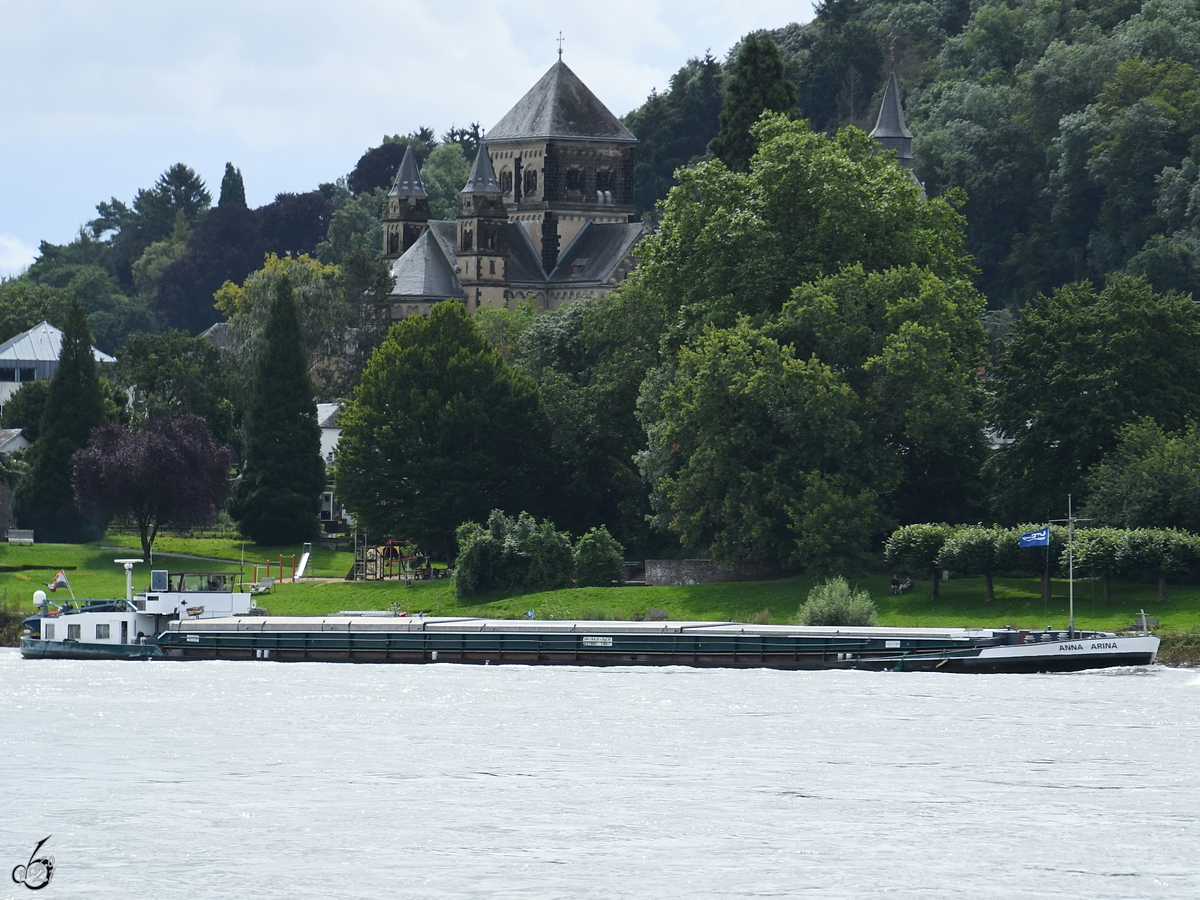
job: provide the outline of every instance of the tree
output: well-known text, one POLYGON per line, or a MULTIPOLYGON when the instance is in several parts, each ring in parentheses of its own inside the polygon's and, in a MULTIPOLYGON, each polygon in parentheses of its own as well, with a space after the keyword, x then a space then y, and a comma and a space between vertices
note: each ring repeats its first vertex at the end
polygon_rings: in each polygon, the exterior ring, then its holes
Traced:
POLYGON ((468 597, 491 590, 509 590, 527 593, 558 589, 570 585, 573 561, 569 534, 559 532, 549 520, 539 523, 524 511, 514 520, 499 510, 492 510, 484 526, 467 522, 457 528, 455 534, 459 552, 455 569, 455 590, 459 596, 468 597))
POLYGON ((795 108, 795 86, 785 78, 784 65, 777 46, 768 36, 751 33, 743 41, 733 65, 719 118, 720 130, 709 146, 710 151, 731 169, 742 171, 747 169, 758 145, 759 136, 751 131, 764 112, 788 113, 795 108))
MULTIPOLYGON (((1122 574, 1122 563, 1128 561, 1122 549, 1128 532, 1112 528, 1077 529, 1074 533, 1074 564, 1076 571, 1093 577, 1099 575, 1102 581, 1103 598, 1106 604, 1111 600, 1111 579, 1122 574)), ((1056 556, 1065 559, 1064 547, 1056 556)))
POLYGON ((190 414, 177 418, 164 416, 152 420, 141 433, 109 422, 94 429, 88 445, 73 456, 72 467, 76 505, 104 522, 117 514, 131 517, 139 529, 143 554, 149 555, 158 532, 165 527, 186 527, 213 522, 228 490, 230 451, 212 441, 206 423, 198 416, 190 414))
POLYGON ((290 279, 285 276, 276 282, 261 349, 257 352, 254 378, 245 419, 245 464, 236 488, 232 514, 243 533, 259 544, 277 545, 308 540, 317 531, 320 496, 326 485, 326 469, 320 453, 320 431, 299 316, 290 279))
POLYGON ((320 191, 311 191, 303 194, 279 193, 272 203, 255 210, 261 226, 264 251, 282 256, 286 255, 299 256, 303 254, 314 254, 320 243, 326 238, 335 208, 333 201, 320 191))
POLYGON ((229 318, 237 343, 230 355, 235 378, 247 383, 269 335, 268 320, 282 282, 286 280, 300 319, 301 334, 309 368, 309 376, 321 395, 331 399, 340 395, 349 377, 348 332, 353 322, 353 308, 345 301, 339 269, 305 255, 281 258, 270 253, 261 269, 248 276, 242 286, 227 282, 215 294, 215 307, 229 318))
POLYGON ((1200 537, 1186 532, 1172 529, 1133 529, 1125 532, 1117 551, 1117 566, 1125 573, 1150 572, 1158 577, 1158 600, 1168 602, 1167 577, 1185 575, 1200 561, 1200 537))
POLYGON ((8 400, 0 411, 0 427, 22 429, 27 439, 32 443, 36 441, 39 434, 45 408, 49 395, 51 381, 43 379, 24 383, 8 400))
POLYGON ((453 219, 457 216, 461 202, 460 192, 470 176, 470 166, 467 161, 463 146, 457 142, 446 142, 430 153, 420 171, 435 219, 453 219))
POLYGON ((435 304, 429 318, 409 317, 396 325, 371 358, 340 418, 342 429, 336 467, 336 493, 370 536, 399 537, 442 549, 450 558, 455 527, 462 522, 478 521, 498 507, 540 509, 547 460, 551 459, 548 426, 532 380, 508 366, 468 317, 460 301, 435 304))
POLYGON ((235 168, 231 162, 227 162, 220 189, 218 206, 238 205, 247 206, 244 184, 240 170, 235 168))
POLYGON ((0 282, 0 341, 5 341, 14 336, 28 330, 46 320, 60 328, 64 324, 67 308, 73 296, 69 289, 52 287, 35 282, 27 277, 0 282))
POLYGON ((938 558, 944 545, 954 531, 950 525, 940 524, 913 524, 904 526, 894 531, 885 544, 885 558, 889 565, 902 571, 929 572, 931 579, 933 601, 939 600, 940 572, 938 558))
POLYGON ((576 543, 573 553, 577 587, 604 587, 624 582, 624 572, 623 547, 609 533, 606 527, 601 525, 581 535, 576 543))
POLYGON ((1124 528, 1153 527, 1182 529, 1200 533, 1200 425, 1190 421, 1185 431, 1175 434, 1167 433, 1150 419, 1125 426, 1119 433, 1119 445, 1092 468, 1087 478, 1088 494, 1087 514, 1096 522, 1124 528))
POLYGON ((71 457, 87 444, 92 429, 104 420, 104 402, 90 335, 81 303, 73 301, 68 308, 58 367, 51 381, 37 439, 29 450, 29 467, 14 496, 14 512, 21 527, 34 529, 41 542, 84 542, 96 536, 96 522, 80 513, 75 503, 71 469, 71 457))
POLYGON ((193 338, 177 329, 159 334, 140 333, 133 336, 119 356, 118 370, 121 381, 133 391, 133 421, 142 427, 151 420, 165 416, 180 417, 194 413, 204 419, 217 444, 230 444, 233 439, 234 412, 227 375, 221 363, 219 351, 205 338, 193 338))
POLYGON ((1168 431, 1181 429, 1200 401, 1200 322, 1191 299, 1176 294, 1158 295, 1143 281, 1115 274, 1100 293, 1085 283, 1066 286, 1026 307, 993 369, 990 383, 993 393, 990 416, 995 426, 1015 439, 996 456, 999 511, 1007 518, 1044 519, 1071 493, 1082 506, 1086 502, 1087 472, 1117 447, 1121 428, 1148 416, 1168 431))
POLYGON ((985 599, 989 604, 995 599, 993 577, 1005 568, 1006 562, 1012 558, 1012 554, 1017 542, 1014 533, 998 527, 971 526, 958 529, 948 538, 938 557, 938 567, 969 575, 982 575, 985 580, 985 599))

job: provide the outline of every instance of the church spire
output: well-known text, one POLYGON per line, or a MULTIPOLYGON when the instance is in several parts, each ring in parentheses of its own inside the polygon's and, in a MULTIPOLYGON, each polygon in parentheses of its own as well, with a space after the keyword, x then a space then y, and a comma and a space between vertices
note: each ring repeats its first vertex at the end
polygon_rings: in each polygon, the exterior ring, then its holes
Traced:
POLYGON ((481 141, 476 156, 468 181, 460 193, 464 195, 473 194, 503 195, 498 181, 485 143, 481 141))
POLYGON ((896 150, 898 163, 911 171, 913 164, 912 141, 913 136, 906 126, 894 69, 890 73, 875 127, 871 134, 880 144, 883 150, 896 150))
POLYGON ((403 197, 416 199, 428 197, 427 196, 412 147, 408 145, 394 183, 388 195, 390 197, 403 197))

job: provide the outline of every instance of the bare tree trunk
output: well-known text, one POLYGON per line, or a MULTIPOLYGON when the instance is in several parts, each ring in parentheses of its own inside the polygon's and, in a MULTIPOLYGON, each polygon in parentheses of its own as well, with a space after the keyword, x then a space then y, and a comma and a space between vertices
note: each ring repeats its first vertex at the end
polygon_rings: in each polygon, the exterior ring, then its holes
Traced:
POLYGON ((939 599, 940 593, 940 571, 936 565, 932 569, 931 575, 932 593, 932 598, 935 602, 939 599))
POLYGON ((1158 582, 1158 599, 1162 602, 1168 602, 1169 599, 1167 589, 1165 574, 1161 573, 1160 572, 1158 582))
POLYGON ((990 573, 985 575, 985 587, 986 585, 985 599, 988 604, 994 601, 994 590, 993 577, 990 573))
POLYGON ((1111 581, 1110 577, 1107 573, 1102 576, 1103 599, 1106 604, 1111 601, 1111 581))

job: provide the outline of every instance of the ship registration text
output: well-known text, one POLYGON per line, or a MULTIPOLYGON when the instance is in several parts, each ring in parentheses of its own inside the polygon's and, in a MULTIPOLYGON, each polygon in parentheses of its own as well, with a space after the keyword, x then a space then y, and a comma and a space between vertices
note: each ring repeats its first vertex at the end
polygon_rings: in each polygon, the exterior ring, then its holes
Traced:
POLYGON ((1114 642, 1094 642, 1088 647, 1080 643, 1076 643, 1060 644, 1059 651, 1081 651, 1086 649, 1095 650, 1114 650, 1118 649, 1118 645, 1114 642))

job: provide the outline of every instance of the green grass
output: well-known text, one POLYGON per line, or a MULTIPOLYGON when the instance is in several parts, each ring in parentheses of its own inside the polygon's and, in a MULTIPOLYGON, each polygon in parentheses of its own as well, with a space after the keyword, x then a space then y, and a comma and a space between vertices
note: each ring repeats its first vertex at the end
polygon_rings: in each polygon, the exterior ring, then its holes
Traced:
MULTIPOLYGON (((580 588, 525 595, 494 594, 459 601, 449 581, 420 582, 407 586, 395 580, 367 583, 342 581, 352 564, 352 553, 316 549, 309 572, 316 580, 277 584, 272 593, 259 597, 259 604, 275 615, 323 615, 345 610, 385 610, 394 608, 430 614, 519 617, 532 608, 538 618, 589 618, 627 620, 650 609, 665 609, 671 619, 790 623, 813 582, 805 576, 776 581, 663 587, 580 588)), ((1053 601, 1043 604, 1037 579, 996 579, 994 603, 985 603, 983 579, 960 579, 942 585, 940 601, 933 603, 928 582, 918 582, 913 592, 896 598, 890 594, 890 575, 850 577, 850 583, 868 590, 877 606, 881 626, 1011 626, 1034 629, 1067 625, 1067 584, 1055 581, 1053 601)), ((112 562, 126 551, 101 550, 101 546, 137 547, 136 537, 115 536, 91 545, 0 545, 0 598, 15 598, 23 608, 32 609, 32 594, 64 567, 77 597, 104 598, 124 595, 124 570, 112 562)), ((1114 584, 1111 603, 1104 604, 1099 583, 1080 581, 1075 588, 1076 625, 1114 631, 1134 624, 1140 608, 1160 619, 1162 632, 1200 632, 1200 586, 1171 585, 1169 603, 1159 603, 1155 584, 1114 584)), ((157 557, 155 565, 177 571, 238 571, 244 545, 235 540, 162 537, 155 550, 224 559, 219 563, 157 557)), ((252 563, 285 556, 286 563, 299 548, 268 548, 245 544, 246 580, 252 579, 252 563)), ((150 565, 135 568, 135 588, 147 587, 150 565)))

